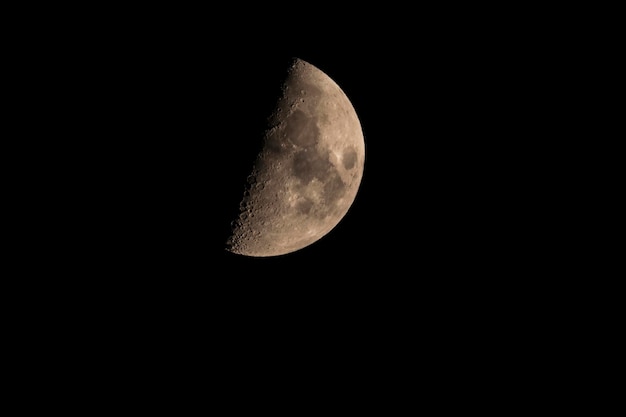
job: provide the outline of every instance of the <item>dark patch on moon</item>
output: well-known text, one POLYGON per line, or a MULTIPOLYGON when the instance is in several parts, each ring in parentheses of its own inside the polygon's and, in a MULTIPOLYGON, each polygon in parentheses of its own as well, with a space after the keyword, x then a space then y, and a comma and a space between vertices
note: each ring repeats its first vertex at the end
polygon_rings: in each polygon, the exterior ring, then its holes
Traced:
POLYGON ((314 204, 312 200, 305 198, 303 198, 296 203, 296 208, 300 213, 305 214, 309 214, 314 204))
POLYGON ((323 195, 324 200, 328 203, 335 201, 342 197, 346 191, 346 187, 344 183, 336 171, 332 171, 331 178, 324 184, 323 195))
POLYGON ((355 149, 351 147, 345 151, 342 157, 342 161, 344 168, 348 170, 352 169, 355 165, 357 160, 357 154, 355 149))
MULTIPOLYGON (((317 179, 323 184, 323 198, 325 202, 332 202, 342 197, 346 191, 346 185, 341 178, 338 172, 329 159, 329 152, 320 153, 314 149, 305 149, 295 153, 293 164, 293 174, 304 184, 309 184, 313 179, 317 179)), ((353 159, 357 159, 355 155, 353 159)))
POLYGON ((315 116, 313 117, 307 115, 301 110, 296 110, 287 117, 284 121, 268 130, 265 137, 265 149, 270 152, 277 154, 289 149, 287 145, 288 142, 300 148, 309 148, 313 147, 318 143, 320 135, 320 130, 317 123, 319 118, 315 116))
POLYGON ((292 113, 291 113, 285 122, 285 128, 284 133, 287 139, 296 146, 305 147, 312 147, 317 143, 319 135, 319 129, 317 125, 317 117, 312 117, 308 116, 301 110, 296 110, 292 113))
POLYGON ((282 138, 281 133, 282 129, 278 128, 274 128, 266 134, 265 143, 265 149, 272 153, 281 153, 285 148, 282 138))
POLYGON ((325 182, 330 170, 334 168, 328 158, 328 152, 321 154, 313 148, 314 149, 306 149, 298 151, 294 154, 293 165, 293 175, 306 184, 307 184, 316 178, 322 182, 325 182))

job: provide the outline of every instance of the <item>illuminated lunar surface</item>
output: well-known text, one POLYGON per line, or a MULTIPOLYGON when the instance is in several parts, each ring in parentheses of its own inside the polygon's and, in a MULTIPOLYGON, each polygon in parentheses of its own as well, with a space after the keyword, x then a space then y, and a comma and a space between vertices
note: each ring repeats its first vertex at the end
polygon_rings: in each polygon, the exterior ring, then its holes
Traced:
POLYGON ((330 232, 343 218, 355 200, 363 175, 365 155, 365 146, 361 125, 351 102, 339 86, 321 70, 302 60, 296 59, 292 62, 282 87, 282 93, 274 111, 270 116, 262 148, 252 168, 248 186, 242 199, 239 216, 233 223, 232 233, 226 243, 226 249, 232 253, 255 257, 277 256, 293 252, 309 246, 330 232))

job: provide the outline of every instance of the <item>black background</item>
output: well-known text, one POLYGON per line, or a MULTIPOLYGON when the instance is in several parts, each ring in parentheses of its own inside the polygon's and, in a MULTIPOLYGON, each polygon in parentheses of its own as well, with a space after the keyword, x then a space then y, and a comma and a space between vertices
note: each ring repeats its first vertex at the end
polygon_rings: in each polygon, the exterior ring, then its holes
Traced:
POLYGON ((458 34, 449 38, 402 40, 402 49, 394 50, 388 42, 351 48, 348 42, 318 42, 290 47, 232 43, 213 49, 197 35, 179 35, 167 46, 148 38, 131 49, 125 44, 121 60, 115 51, 111 69, 96 73, 105 79, 104 103, 109 107, 103 126, 107 131, 105 154, 121 164, 120 170, 110 169, 115 185, 112 201, 128 201, 130 213, 119 212, 123 235, 128 225, 141 260, 146 256, 145 267, 165 266, 169 272, 184 271, 195 274, 291 277, 300 275, 353 277, 369 271, 401 276, 419 272, 459 274, 469 271, 498 268, 520 230, 519 206, 525 204, 514 190, 519 180, 532 174, 532 168, 519 166, 532 140, 527 138, 523 93, 527 80, 520 75, 519 62, 501 51, 512 46, 491 40, 464 39, 458 34), (360 117, 366 141, 366 163, 363 181, 354 205, 341 223, 325 238, 298 253, 271 259, 252 259, 223 253, 223 242, 257 149, 264 121, 272 106, 289 59, 301 57, 324 71, 344 89, 360 117))
POLYGON ((158 10, 86 13, 70 24, 53 22, 49 32, 35 34, 25 71, 32 93, 29 104, 42 107, 44 117, 28 123, 42 129, 42 141, 28 146, 46 169, 31 192, 38 201, 32 208, 37 230, 27 238, 38 256, 25 262, 55 279, 33 279, 31 291, 46 300, 54 327, 98 344, 124 343, 121 356, 141 362, 154 373, 150 353, 169 348, 180 362, 204 367, 205 352, 212 350, 211 364, 233 357, 229 365, 262 376, 272 372, 271 363, 293 362, 301 375, 340 361, 346 374, 366 379, 368 374, 406 366, 444 367, 472 368, 479 357, 507 356, 508 346, 523 344, 518 336, 549 301, 555 288, 540 278, 551 272, 542 262, 554 256, 555 227, 545 225, 558 216, 547 204, 558 184, 544 182, 545 164, 555 157, 541 122, 554 115, 552 87, 560 75, 549 63, 560 47, 534 37, 538 30, 516 14, 504 10, 496 20, 478 10, 443 9, 376 13, 369 17, 327 15, 311 24, 299 18, 242 22, 237 13, 158 10), (268 115, 274 104, 289 61, 296 57, 310 62, 336 81, 351 100, 362 124, 366 148, 365 172, 356 200, 343 220, 320 241, 292 254, 269 258, 250 258, 225 252, 224 245, 268 115))
POLYGON ((515 276, 533 268, 529 259, 542 255, 526 244, 539 206, 525 198, 547 150, 537 139, 538 120, 546 116, 535 98, 542 82, 550 77, 547 47, 533 48, 536 43, 512 16, 499 20, 469 19, 462 13, 425 10, 419 24, 401 20, 387 28, 356 20, 332 19, 318 36, 303 36, 309 29, 295 25, 289 37, 266 26, 242 34, 239 26, 220 26, 186 13, 151 18, 131 13, 111 19, 96 16, 56 30, 56 37, 38 39, 40 67, 47 68, 41 85, 54 112, 49 127, 57 139, 47 145, 67 162, 57 165, 63 175, 54 198, 63 215, 68 256, 56 261, 83 273, 118 277, 130 291, 140 292, 151 286, 164 297, 169 292, 193 298, 223 290, 232 298, 242 291, 255 298, 260 292, 290 298, 289 287, 301 296, 338 294, 350 301, 353 292, 403 299, 432 291, 436 299, 454 294, 462 305, 481 294, 484 286, 500 285, 502 275, 515 276), (290 60, 297 57, 314 64, 337 82, 352 102, 363 126, 366 148, 365 174, 355 201, 347 215, 325 238, 295 253, 271 258, 250 258, 225 252, 224 244, 264 128, 290 60))

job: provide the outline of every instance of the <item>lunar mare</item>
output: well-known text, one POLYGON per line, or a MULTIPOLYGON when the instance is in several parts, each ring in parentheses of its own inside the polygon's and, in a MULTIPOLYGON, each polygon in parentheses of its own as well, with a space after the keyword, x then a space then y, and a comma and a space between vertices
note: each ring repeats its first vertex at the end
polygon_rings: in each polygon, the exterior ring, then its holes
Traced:
POLYGON ((330 232, 343 218, 355 200, 363 174, 365 154, 365 146, 361 125, 354 108, 346 95, 334 81, 318 68, 300 59, 295 59, 290 67, 274 112, 269 116, 262 149, 255 161, 240 207, 240 214, 233 224, 232 234, 226 242, 226 250, 246 256, 261 257, 281 255, 299 250, 315 242, 330 232))

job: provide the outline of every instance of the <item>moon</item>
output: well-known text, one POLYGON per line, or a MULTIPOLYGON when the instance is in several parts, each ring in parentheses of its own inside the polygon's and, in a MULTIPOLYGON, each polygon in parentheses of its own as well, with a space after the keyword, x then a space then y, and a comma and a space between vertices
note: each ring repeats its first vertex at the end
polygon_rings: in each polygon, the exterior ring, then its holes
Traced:
POLYGON ((365 146, 362 127, 352 104, 342 89, 325 73, 313 65, 296 57, 289 66, 274 111, 269 115, 261 149, 254 162, 240 205, 240 212, 232 224, 232 232, 226 242, 226 250, 236 254, 254 257, 267 257, 287 254, 305 248, 328 234, 344 217, 354 202, 363 176, 365 157, 365 146))

